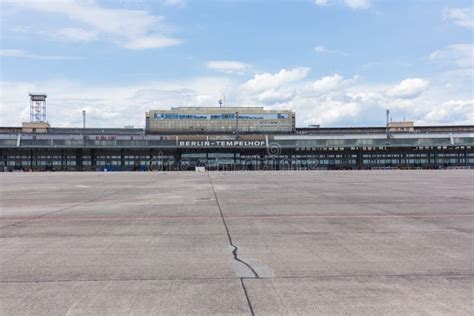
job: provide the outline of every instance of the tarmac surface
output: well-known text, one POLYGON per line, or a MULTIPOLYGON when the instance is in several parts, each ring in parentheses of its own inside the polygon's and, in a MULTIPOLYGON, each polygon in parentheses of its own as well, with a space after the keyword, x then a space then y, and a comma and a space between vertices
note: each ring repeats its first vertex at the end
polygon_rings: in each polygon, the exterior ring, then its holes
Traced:
POLYGON ((411 171, 292 171, 268 172, 68 173, 0 173, 0 315, 48 315, 102 314, 115 315, 180 314, 219 315, 419 314, 472 315, 474 297, 473 248, 474 214, 474 172, 469 170, 411 171))

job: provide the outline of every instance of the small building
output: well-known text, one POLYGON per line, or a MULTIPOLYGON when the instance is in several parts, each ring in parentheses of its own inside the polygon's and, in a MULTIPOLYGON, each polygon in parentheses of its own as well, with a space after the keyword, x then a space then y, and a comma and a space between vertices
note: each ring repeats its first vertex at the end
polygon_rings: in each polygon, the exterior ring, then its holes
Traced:
POLYGON ((170 110, 151 110, 146 113, 146 132, 151 134, 156 133, 213 133, 235 134, 242 133, 260 133, 264 132, 281 133, 295 132, 295 112, 288 110, 266 110, 262 107, 177 107, 170 110))
POLYGON ((413 132, 415 131, 414 126, 414 122, 412 121, 404 121, 400 122, 390 122, 388 126, 389 133, 390 132, 413 132))
POLYGON ((50 124, 46 122, 23 122, 22 125, 22 132, 25 133, 47 133, 50 127, 50 124))

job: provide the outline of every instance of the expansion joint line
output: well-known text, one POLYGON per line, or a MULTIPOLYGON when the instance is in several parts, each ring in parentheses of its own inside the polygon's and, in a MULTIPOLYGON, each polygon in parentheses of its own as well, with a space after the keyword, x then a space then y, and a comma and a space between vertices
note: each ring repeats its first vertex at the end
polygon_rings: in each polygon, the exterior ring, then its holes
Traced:
MULTIPOLYGON (((29 221, 34 220, 58 213, 70 210, 70 209, 90 203, 98 201, 102 199, 118 193, 123 191, 126 189, 120 189, 115 191, 114 191, 102 196, 88 200, 57 210, 45 213, 32 217, 27 218, 25 219, 6 226, 0 227, 0 229, 3 229, 15 226, 29 221)), ((152 183, 155 181, 151 181, 144 184, 147 185, 152 183)), ((140 186, 142 185, 138 185, 133 188, 141 187, 140 186)))
POLYGON ((82 202, 57 210, 45 213, 32 217, 30 217, 25 219, 6 226, 0 227, 0 229, 3 229, 15 226, 32 220, 36 220, 41 218, 71 209, 77 207, 77 206, 81 206, 85 204, 97 201, 103 198, 107 197, 116 193, 117 192, 113 192, 106 195, 96 198, 92 199, 82 202))
MULTIPOLYGON (((251 271, 254 276, 254 278, 260 278, 259 274, 256 272, 252 266, 243 260, 238 257, 238 247, 234 244, 227 224, 218 198, 211 178, 209 172, 207 172, 207 174, 210 184, 212 190, 219 210, 220 216, 224 226, 229 242, 230 246, 233 247, 232 253, 235 260, 244 265, 251 271)), ((245 288, 242 281, 242 286, 245 288)))

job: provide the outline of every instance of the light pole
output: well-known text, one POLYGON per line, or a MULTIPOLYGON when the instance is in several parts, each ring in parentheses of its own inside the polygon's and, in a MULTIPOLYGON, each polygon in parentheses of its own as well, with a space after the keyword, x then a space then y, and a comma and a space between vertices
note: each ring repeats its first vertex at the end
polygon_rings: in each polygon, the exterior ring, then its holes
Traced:
POLYGON ((239 130, 239 124, 238 126, 239 122, 239 112, 234 113, 236 114, 236 134, 238 134, 239 130))

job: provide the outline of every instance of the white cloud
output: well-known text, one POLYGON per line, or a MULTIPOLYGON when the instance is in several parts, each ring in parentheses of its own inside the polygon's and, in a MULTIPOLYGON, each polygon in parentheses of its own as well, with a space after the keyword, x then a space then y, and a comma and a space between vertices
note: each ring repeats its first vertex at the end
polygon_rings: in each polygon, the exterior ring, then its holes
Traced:
MULTIPOLYGON (((370 8, 371 0, 344 0, 344 4, 348 7, 354 10, 366 9, 370 8)), ((329 4, 329 0, 314 0, 314 4, 318 6, 325 6, 329 4)))
POLYGON ((80 28, 62 28, 56 32, 56 36, 60 39, 67 40, 65 41, 82 42, 88 42, 97 40, 99 38, 98 33, 94 31, 90 31, 80 28))
POLYGON ((166 5, 171 6, 182 7, 186 6, 186 0, 163 0, 163 3, 166 5))
POLYGON ((242 74, 246 71, 252 66, 249 64, 237 61, 215 60, 217 61, 210 61, 207 63, 207 67, 211 69, 231 74, 233 73, 242 74))
POLYGON ((467 8, 453 8, 447 9, 443 12, 444 18, 450 20, 455 24, 462 27, 469 28, 474 28, 474 9, 469 7, 467 8))
POLYGON ((22 117, 28 119, 28 91, 40 91, 48 93, 48 118, 53 126, 81 126, 81 110, 87 109, 89 126, 102 127, 120 127, 125 125, 144 126, 144 112, 150 109, 167 109, 173 106, 217 106, 217 101, 221 96, 221 91, 225 88, 226 106, 264 106, 269 109, 293 109, 296 113, 297 126, 306 126, 310 124, 320 124, 324 126, 349 126, 374 125, 383 126, 385 122, 385 109, 390 108, 394 120, 401 120, 403 116, 420 124, 474 124, 474 108, 471 91, 462 86, 455 89, 446 87, 433 79, 429 89, 422 87, 428 84, 426 79, 410 78, 399 83, 375 84, 360 82, 358 78, 344 79, 340 74, 333 74, 315 79, 307 78, 308 69, 298 76, 293 74, 289 77, 288 72, 298 73, 292 69, 270 74, 272 84, 265 83, 256 90, 248 89, 246 80, 238 80, 220 76, 195 78, 172 81, 138 82, 131 85, 111 85, 83 84, 67 81, 7 82, 0 82, 0 125, 19 126, 22 117), (285 78, 292 77, 292 80, 274 80, 281 72, 285 78))
POLYGON ((397 85, 387 91, 386 95, 393 98, 408 99, 415 98, 425 91, 429 87, 429 82, 426 80, 418 78, 409 78, 402 81, 397 85))
POLYGON ((355 120, 361 112, 362 108, 355 102, 343 102, 336 100, 328 100, 324 102, 324 110, 317 113, 318 121, 323 123, 327 123, 336 122, 340 120, 349 119, 355 120))
POLYGON ((301 67, 291 69, 281 69, 278 73, 274 74, 268 73, 258 74, 254 76, 254 78, 248 81, 244 85, 244 87, 251 90, 258 91, 269 89, 274 89, 286 84, 304 79, 306 78, 310 70, 309 68, 301 67))
POLYGON ((319 80, 314 81, 312 85, 314 90, 318 93, 323 93, 328 92, 335 89, 342 83, 343 79, 342 75, 336 74, 332 76, 326 76, 324 77, 319 80))
MULTIPOLYGON (((303 79, 274 87, 257 90, 243 89, 234 89, 233 97, 229 99, 234 105, 259 106, 263 105, 275 109, 291 109, 296 111, 297 126, 306 126, 310 124, 320 124, 324 126, 340 126, 375 125, 383 126, 385 109, 390 108, 395 119, 402 119, 403 115, 409 119, 429 124, 429 121, 424 121, 425 115, 441 102, 448 102, 456 92, 451 93, 444 87, 438 87, 428 90, 428 80, 416 78, 409 78, 397 84, 386 85, 361 83, 358 75, 346 80, 341 74, 333 74, 314 80, 303 79)), ((460 111, 458 116, 454 122, 467 122, 474 117, 467 107, 460 111)), ((446 116, 445 121, 450 123, 450 118, 446 116)))
POLYGON ((319 54, 334 54, 346 56, 348 55, 347 53, 337 50, 328 49, 326 46, 322 45, 317 45, 319 46, 314 47, 314 51, 319 54))
POLYGON ((320 53, 324 53, 328 52, 328 50, 325 46, 321 45, 317 46, 314 48, 315 52, 320 53))
POLYGON ((314 3, 319 6, 327 5, 328 4, 328 0, 315 0, 314 3))
POLYGON ((116 86, 89 84, 84 84, 68 81, 7 82, 0 80, 0 125, 7 126, 18 126, 22 120, 28 119, 28 93, 32 91, 39 91, 48 93, 48 120, 55 126, 81 126, 81 110, 86 109, 88 117, 88 126, 93 127, 121 127, 125 125, 144 126, 144 115, 147 110, 159 108, 168 109, 172 106, 208 106, 217 105, 217 101, 220 97, 220 92, 224 87, 233 85, 231 80, 218 77, 204 77, 193 79, 183 80, 179 82, 143 82, 131 85, 116 86))
POLYGON ((456 122, 458 124, 472 124, 474 121, 474 102, 471 98, 471 100, 454 99, 456 100, 450 100, 434 107, 433 109, 423 116, 420 120, 422 123, 426 122, 440 124, 448 124, 452 122, 456 122))
POLYGON ((356 10, 361 9, 368 9, 370 6, 370 0, 345 0, 346 5, 352 9, 356 10))
POLYGON ((23 50, 17 49, 0 49, 0 56, 4 57, 25 58, 29 59, 46 60, 61 60, 78 59, 78 57, 69 56, 51 55, 41 55, 28 52, 23 50))
POLYGON ((456 45, 451 45, 446 48, 442 50, 438 50, 430 54, 430 59, 443 62, 455 64, 460 67, 472 67, 474 64, 474 44, 454 44, 456 45))
POLYGON ((173 46, 179 44, 180 40, 175 39, 166 37, 158 36, 147 36, 129 40, 123 44, 123 47, 134 50, 138 50, 154 48, 160 48, 164 47, 173 46))
MULTIPOLYGON (((71 20, 82 24, 88 26, 91 32, 108 36, 120 46, 131 49, 138 49, 157 48, 171 46, 179 44, 180 40, 164 35, 164 17, 159 16, 155 16, 144 10, 116 9, 102 7, 90 0, 88 1, 50 1, 46 6, 43 2, 29 1, 22 2, 8 1, 4 3, 17 6, 21 8, 41 12, 65 16, 71 20)), ((72 28, 76 30, 76 35, 78 35, 77 28, 72 28)))
POLYGON ((275 104, 289 101, 295 97, 295 92, 293 91, 282 91, 271 89, 272 90, 267 90, 262 93, 258 95, 258 100, 264 104, 268 105, 271 104, 275 104))

